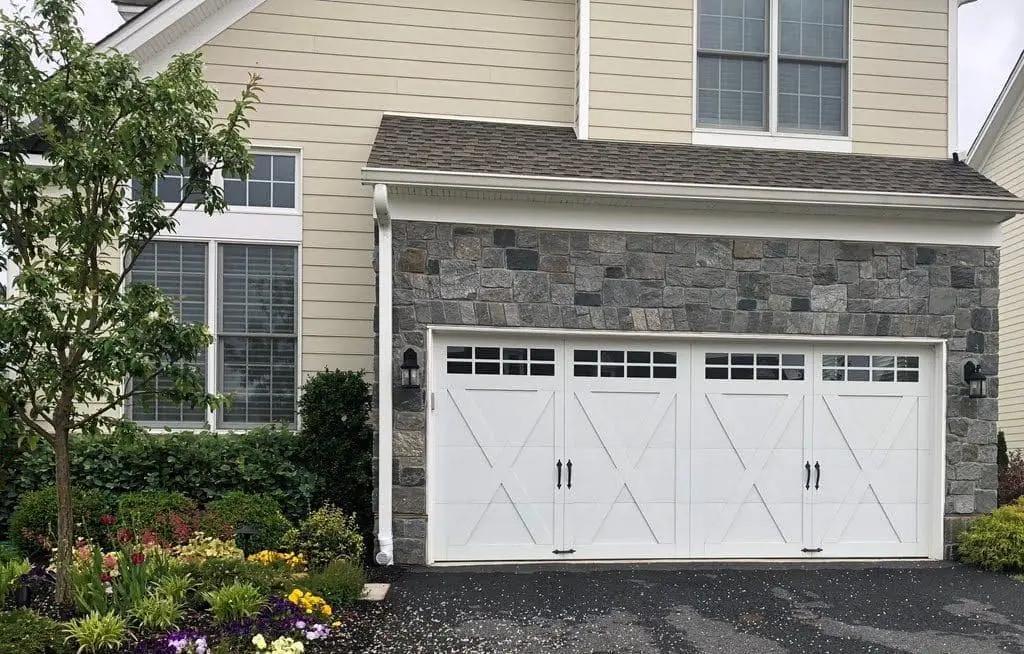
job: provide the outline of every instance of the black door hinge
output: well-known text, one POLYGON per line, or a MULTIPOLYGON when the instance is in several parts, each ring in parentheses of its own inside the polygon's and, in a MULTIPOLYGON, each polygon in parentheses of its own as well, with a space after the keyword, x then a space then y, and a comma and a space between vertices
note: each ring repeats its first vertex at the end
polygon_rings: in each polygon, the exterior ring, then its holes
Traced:
POLYGON ((823 551, 823 549, 821 548, 803 548, 801 551, 805 553, 819 553, 823 551))
POLYGON ((561 550, 557 549, 552 551, 553 554, 573 554, 577 551, 575 549, 561 550))

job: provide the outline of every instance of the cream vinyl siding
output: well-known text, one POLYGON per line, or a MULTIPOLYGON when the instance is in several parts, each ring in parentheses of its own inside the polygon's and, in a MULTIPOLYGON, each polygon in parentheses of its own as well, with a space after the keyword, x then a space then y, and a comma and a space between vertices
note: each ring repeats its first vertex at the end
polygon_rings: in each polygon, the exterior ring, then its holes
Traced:
POLYGON ((591 0, 591 31, 590 138, 664 142, 689 142, 692 108, 693 0, 645 0, 639 3, 626 0, 591 0))
MULTIPOLYGON (((1024 448, 1024 215, 1020 215, 1003 224, 1000 267, 999 342, 999 427, 1005 431, 1009 448, 1024 448)), ((979 164, 980 171, 1015 194, 1024 195, 1024 103, 1018 102, 987 158, 979 164)))
POLYGON ((439 0, 428 9, 418 0, 269 0, 203 47, 207 78, 226 99, 234 97, 250 71, 261 75, 264 92, 248 134, 255 143, 303 148, 302 369, 306 375, 325 367, 373 370, 375 277, 372 267, 373 239, 371 191, 358 181, 383 111, 571 124, 574 117, 576 10, 573 0, 439 0))
MULTIPOLYGON (((933 0, 851 0, 851 133, 856 153, 929 157, 947 157, 948 31, 947 3, 933 0)), ((690 142, 693 123, 693 73, 695 0, 645 0, 641 4, 622 0, 591 0, 591 137, 596 138, 672 142, 690 142)))
POLYGON ((852 83, 852 132, 855 153, 923 157, 948 157, 947 114, 948 79, 948 2, 931 0, 852 0, 852 42, 851 61, 852 83))

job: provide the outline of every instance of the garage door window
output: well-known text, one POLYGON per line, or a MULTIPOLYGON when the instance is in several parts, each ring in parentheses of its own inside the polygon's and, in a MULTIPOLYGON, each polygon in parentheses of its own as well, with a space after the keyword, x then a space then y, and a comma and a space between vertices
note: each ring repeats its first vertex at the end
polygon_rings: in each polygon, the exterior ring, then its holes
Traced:
POLYGON ((675 379, 677 375, 677 354, 673 352, 642 350, 608 350, 586 349, 574 351, 574 376, 580 377, 626 378, 639 379, 675 379))
POLYGON ((805 356, 800 354, 750 353, 737 353, 720 352, 705 354, 705 380, 750 380, 801 381, 805 379, 805 356))
POLYGON ((447 351, 447 373, 453 374, 501 375, 510 376, 555 376, 555 351, 550 348, 503 347, 495 346, 479 347, 465 346, 448 346, 447 351))
POLYGON ((919 381, 920 373, 920 362, 917 356, 829 354, 822 357, 822 381, 880 382, 897 382, 915 383, 919 381))

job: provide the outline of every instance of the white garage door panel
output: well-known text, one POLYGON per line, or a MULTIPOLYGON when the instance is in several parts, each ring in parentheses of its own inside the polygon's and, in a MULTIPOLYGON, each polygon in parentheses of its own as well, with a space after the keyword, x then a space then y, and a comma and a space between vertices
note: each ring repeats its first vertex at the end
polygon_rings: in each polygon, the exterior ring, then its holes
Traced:
MULTIPOLYGON (((550 376, 486 374, 459 375, 445 373, 437 400, 438 427, 441 435, 436 446, 435 469, 432 473, 435 517, 444 526, 438 545, 438 558, 449 560, 549 559, 556 544, 556 501, 553 480, 556 438, 561 432, 563 398, 560 380, 550 376)), ((492 365, 489 360, 483 360, 484 367, 492 365)))
POLYGON ((566 492, 566 547, 590 558, 620 558, 626 551, 631 556, 675 556, 677 496, 676 480, 679 415, 678 396, 675 380, 577 378, 571 381, 566 410, 567 457, 573 462, 573 487, 566 492))
POLYGON ((799 349, 764 348, 747 345, 718 344, 695 348, 691 489, 692 505, 691 553, 693 557, 797 557, 806 537, 807 513, 800 481, 809 434, 810 381, 808 356, 799 349), (787 375, 781 374, 782 354, 787 354, 787 375), (758 380, 746 377, 776 377, 758 380))
POLYGON ((929 550, 934 472, 932 389, 933 363, 928 350, 872 348, 843 350, 843 367, 836 365, 834 350, 819 352, 814 417, 813 459, 820 464, 820 486, 812 495, 812 544, 828 557, 899 556, 926 556, 929 550))
POLYGON ((853 558, 926 557, 936 553, 940 502, 938 373, 934 348, 906 342, 874 345, 708 341, 687 342, 622 338, 449 335, 438 339, 432 364, 435 399, 431 424, 429 474, 431 558, 440 561, 669 558, 853 558))

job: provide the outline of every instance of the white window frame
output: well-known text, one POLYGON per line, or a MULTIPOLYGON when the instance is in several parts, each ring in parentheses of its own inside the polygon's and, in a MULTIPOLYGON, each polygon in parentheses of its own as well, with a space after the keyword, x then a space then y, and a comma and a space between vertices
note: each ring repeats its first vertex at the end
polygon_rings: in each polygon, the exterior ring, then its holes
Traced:
MULTIPOLYGON (((207 244, 207 321, 213 340, 207 351, 207 389, 219 389, 219 358, 220 340, 218 335, 220 288, 220 244, 295 246, 296 252, 296 398, 298 394, 303 367, 302 293, 303 283, 303 149, 282 143, 254 141, 249 149, 254 153, 291 154, 296 155, 296 206, 292 209, 253 207, 230 207, 222 214, 212 216, 185 206, 178 213, 179 223, 175 233, 158 236, 155 240, 203 243, 207 244)), ((233 433, 244 431, 252 427, 221 427, 219 411, 207 410, 207 428, 218 432, 233 433)), ((146 423, 146 428, 155 433, 162 433, 164 428, 146 423)), ((213 182, 223 185, 219 170, 213 182)), ((299 420, 297 415, 292 425, 298 429, 299 420)))
POLYGON ((839 135, 798 132, 788 132, 778 129, 778 82, 780 21, 779 0, 768 0, 768 43, 767 130, 733 128, 698 125, 697 103, 698 97, 699 3, 703 0, 694 0, 693 10, 692 49, 692 139, 694 144, 719 146, 794 149, 847 153, 853 153, 853 31, 852 10, 853 0, 845 0, 847 35, 845 134, 839 135))
MULTIPOLYGON (((158 237, 153 240, 160 241, 198 243, 206 245, 207 267, 206 291, 207 313, 207 324, 213 339, 207 350, 206 391, 216 393, 220 391, 220 319, 219 306, 221 293, 220 266, 221 245, 259 245, 296 247, 296 360, 295 383, 297 401, 302 370, 302 242, 247 238, 232 238, 210 239, 179 233, 158 237)), ((226 427, 222 425, 221 411, 207 409, 206 428, 220 432, 241 432, 257 426, 253 424, 226 427)), ((152 432, 164 432, 166 427, 147 422, 142 424, 152 432)), ((170 429, 194 429, 189 427, 177 427, 169 424, 170 429)), ((298 427, 297 415, 290 426, 298 427)))
MULTIPOLYGON (((237 215, 252 216, 256 215, 269 216, 301 216, 303 212, 302 204, 303 194, 303 149, 299 147, 283 145, 272 142, 254 142, 250 148, 250 155, 283 155, 295 157, 295 206, 291 208, 259 207, 247 206, 228 206, 221 219, 237 215)), ((179 216, 186 216, 192 214, 205 215, 201 210, 197 211, 191 203, 185 203, 179 212, 179 216)), ((212 177, 212 183, 223 191, 224 183, 223 170, 216 170, 212 177)), ((170 210, 177 204, 164 202, 164 208, 170 210)))

